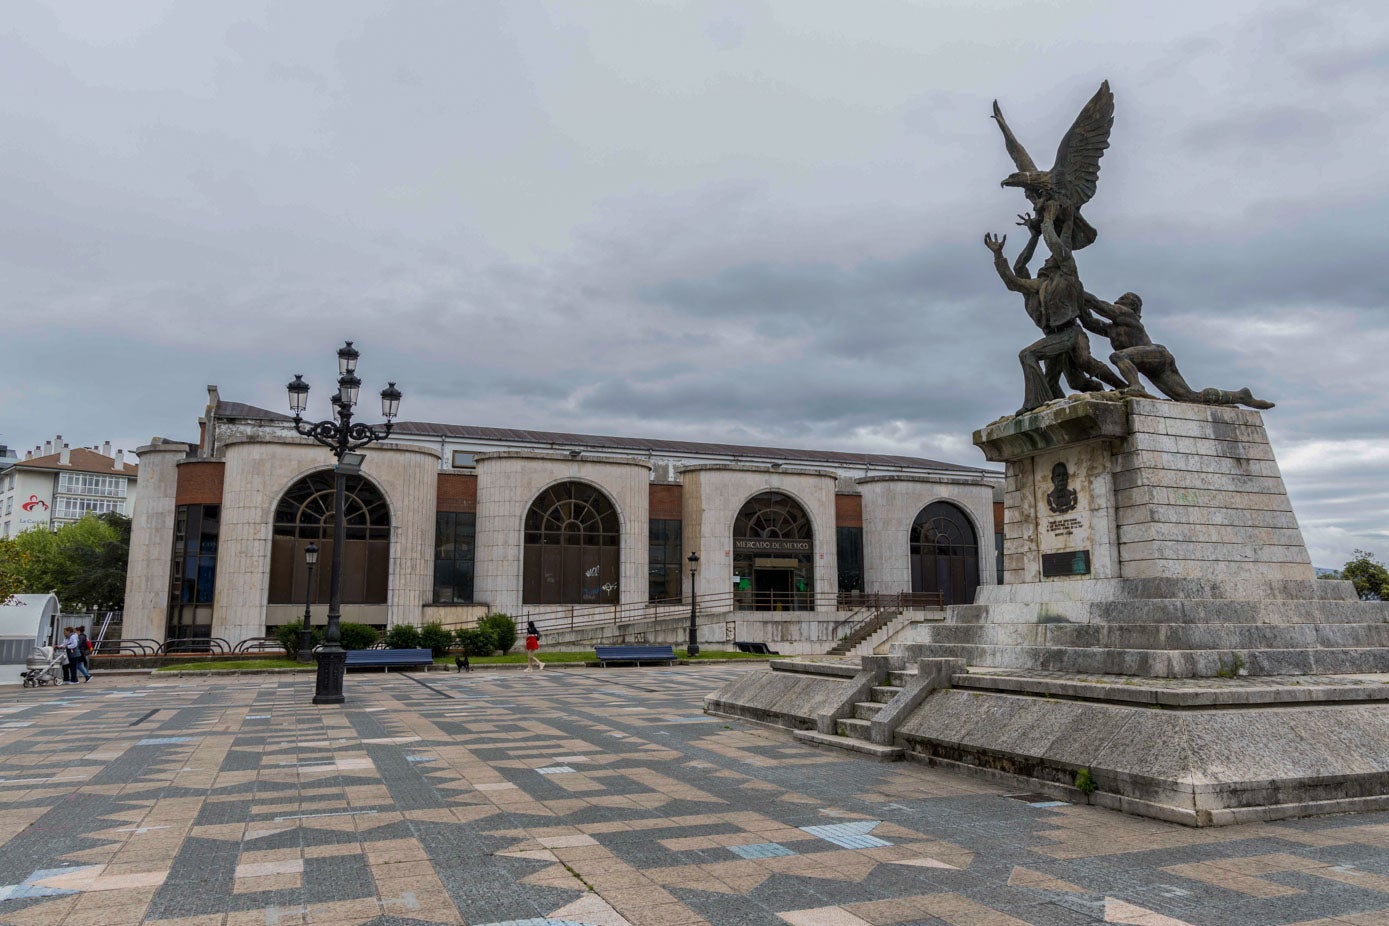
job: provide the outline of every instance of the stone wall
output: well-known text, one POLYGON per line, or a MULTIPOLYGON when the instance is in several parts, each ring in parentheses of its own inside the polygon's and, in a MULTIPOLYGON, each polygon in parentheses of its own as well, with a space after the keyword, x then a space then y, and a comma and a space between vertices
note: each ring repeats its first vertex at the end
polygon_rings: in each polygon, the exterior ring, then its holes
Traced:
POLYGON ((170 591, 175 503, 178 481, 178 465, 191 448, 184 443, 158 442, 138 449, 141 491, 135 503, 132 521, 122 632, 123 637, 165 640, 166 614, 170 591))
POLYGON ((631 604, 647 600, 648 532, 650 464, 642 460, 586 454, 581 457, 555 453, 503 451, 476 455, 478 481, 476 550, 487 552, 475 560, 474 598, 489 603, 493 610, 519 616, 557 609, 556 605, 523 606, 524 519, 537 496, 551 485, 573 479, 601 488, 617 510, 621 530, 618 596, 621 604, 631 604))
POLYGON ((994 584, 996 580, 993 513, 993 487, 986 484, 952 483, 933 478, 907 475, 883 475, 857 479, 862 497, 862 517, 864 528, 865 592, 890 594, 912 591, 910 567, 910 533, 915 518, 926 505, 939 501, 951 502, 965 512, 975 531, 978 544, 980 585, 994 584))
MULTIPOLYGON (((316 470, 329 469, 333 461, 325 449, 313 443, 243 439, 222 442, 226 464, 213 633, 234 643, 265 633, 273 515, 280 498, 295 481, 316 470)), ((387 613, 388 623, 419 623, 422 608, 432 591, 438 452, 422 446, 381 443, 368 448, 362 474, 379 488, 389 504, 391 518, 387 613)))
POLYGON ((811 469, 731 464, 696 464, 682 467, 683 495, 683 535, 685 548, 701 555, 696 588, 700 596, 730 596, 732 591, 732 535, 734 518, 749 499, 763 492, 778 491, 795 499, 804 508, 812 524, 814 551, 814 592, 818 601, 834 598, 839 584, 836 548, 835 492, 837 473, 811 469))

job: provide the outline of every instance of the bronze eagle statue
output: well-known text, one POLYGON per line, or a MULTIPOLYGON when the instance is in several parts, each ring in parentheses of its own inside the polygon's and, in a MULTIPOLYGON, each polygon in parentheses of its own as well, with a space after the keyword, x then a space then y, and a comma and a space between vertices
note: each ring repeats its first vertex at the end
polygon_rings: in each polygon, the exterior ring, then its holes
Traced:
POLYGON ((1052 168, 1042 172, 1008 127, 996 100, 993 105, 993 117, 1002 131, 1007 150, 1018 170, 1003 180, 1000 186, 1021 188, 1040 215, 1046 203, 1057 202, 1069 219, 1070 248, 1078 250, 1094 242, 1098 232, 1080 216, 1079 208, 1095 196, 1101 156, 1108 145, 1114 114, 1114 101, 1107 79, 1083 108, 1059 144, 1052 168))

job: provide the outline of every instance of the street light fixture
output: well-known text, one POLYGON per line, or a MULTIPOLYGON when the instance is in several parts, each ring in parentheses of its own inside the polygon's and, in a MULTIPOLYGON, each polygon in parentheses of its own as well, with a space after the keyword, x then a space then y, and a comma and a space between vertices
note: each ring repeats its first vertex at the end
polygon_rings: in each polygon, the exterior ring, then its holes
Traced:
POLYGON ((700 650, 697 640, 697 600, 695 586, 695 581, 699 565, 699 557, 697 552, 692 552, 687 559, 690 573, 690 600, 691 604, 688 635, 687 654, 691 658, 699 655, 700 650))
MULTIPOLYGON (((331 398, 334 418, 314 423, 305 423, 301 416, 307 405, 309 386, 299 374, 286 386, 296 432, 326 446, 339 462, 335 469, 333 541, 330 571, 330 599, 324 645, 316 653, 318 667, 313 704, 340 704, 344 702, 343 687, 346 654, 342 647, 340 626, 343 560, 345 540, 345 484, 347 475, 359 473, 365 456, 355 451, 368 444, 388 438, 393 428, 392 419, 398 414, 401 394, 393 382, 381 392, 382 412, 387 422, 379 427, 353 421, 353 407, 357 402, 361 381, 355 374, 359 353, 348 340, 337 352, 339 365, 338 393, 331 398)), ((307 602, 305 631, 308 623, 307 602)))
POLYGON ((300 638, 300 644, 297 658, 299 662, 310 662, 313 658, 313 649, 311 627, 311 608, 313 584, 312 579, 313 571, 318 559, 319 547, 311 541, 304 551, 307 569, 305 603, 305 608, 300 638))

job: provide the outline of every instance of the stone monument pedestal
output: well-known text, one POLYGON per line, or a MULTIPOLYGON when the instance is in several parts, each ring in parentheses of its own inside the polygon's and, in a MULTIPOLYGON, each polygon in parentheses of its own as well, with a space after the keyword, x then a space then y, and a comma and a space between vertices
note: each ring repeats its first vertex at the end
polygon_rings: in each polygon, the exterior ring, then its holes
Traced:
POLYGON ((786 687, 749 675, 710 697, 710 710, 818 732, 812 741, 852 747, 855 735, 925 763, 967 771, 1036 791, 1196 826, 1389 807, 1389 603, 1358 601, 1350 582, 1316 579, 1258 412, 1106 395, 1074 397, 989 425, 974 435, 990 460, 1005 462, 1005 584, 981 587, 974 604, 949 608, 945 622, 917 624, 889 656, 890 687, 869 679, 870 657, 865 657, 856 687, 809 662, 771 670, 823 676, 824 702, 810 718, 794 699, 769 695, 786 687), (939 666, 930 680, 911 670, 926 665, 939 666))

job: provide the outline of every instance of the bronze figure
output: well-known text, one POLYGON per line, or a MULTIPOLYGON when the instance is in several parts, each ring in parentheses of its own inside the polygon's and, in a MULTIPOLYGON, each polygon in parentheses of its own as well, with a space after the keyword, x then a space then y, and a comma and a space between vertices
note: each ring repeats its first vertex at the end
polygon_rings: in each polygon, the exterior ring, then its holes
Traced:
POLYGON ((1080 391, 1098 391, 1103 388, 1097 380, 1121 389, 1125 382, 1091 355, 1088 338, 1078 322, 1083 306, 1082 298, 1084 293, 1070 248, 1065 244, 1070 223, 1064 223, 1058 232, 1057 218, 1065 209, 1060 203, 1046 203, 1044 216, 1039 221, 1029 215, 1019 217, 1032 234, 1013 268, 1002 254, 1006 236, 985 235, 985 245, 993 252, 995 269, 1007 288, 1023 295, 1025 307, 1030 317, 1042 330, 1044 337, 1023 349, 1018 356, 1024 373, 1025 397, 1020 414, 1065 396, 1059 387, 1060 376, 1065 373, 1069 386, 1080 391), (1051 254, 1033 279, 1027 275, 1027 266, 1039 236, 1045 239, 1051 254))
POLYGON ((1018 415, 1065 396, 1059 386, 1062 375, 1073 390, 1098 391, 1106 384, 1128 395, 1148 397, 1140 377, 1145 375, 1165 396, 1178 401, 1215 405, 1243 405, 1258 409, 1272 408, 1274 404, 1254 397, 1249 388, 1194 390, 1184 381, 1169 350, 1150 341, 1141 319, 1141 299, 1129 292, 1111 305, 1084 291, 1072 253, 1093 243, 1098 233, 1079 213, 1096 193, 1100 159, 1108 146, 1114 117, 1114 99, 1105 80, 1062 138, 1051 170, 1041 171, 1006 123, 996 100, 992 115, 1004 136, 1005 146, 1018 170, 1002 181, 1002 186, 1021 188, 1038 215, 1022 215, 1019 223, 1029 229, 1030 239, 1011 268, 1002 253, 1006 238, 986 233, 985 244, 993 252, 996 271, 1009 289, 1022 294, 1028 314, 1045 335, 1018 354, 1024 372, 1025 398, 1018 415), (1115 349, 1110 359, 1122 372, 1122 379, 1092 355, 1085 329, 1109 338, 1115 349), (1033 280, 1027 269, 1040 237, 1051 253, 1033 280))
POLYGON ((1110 304, 1085 291, 1080 319, 1085 328, 1109 339, 1115 350, 1109 359, 1126 379, 1125 394, 1147 396, 1140 379, 1140 374, 1147 377, 1165 396, 1177 401, 1216 405, 1243 405, 1258 409, 1274 408, 1274 403, 1255 398, 1247 386, 1234 391, 1212 388, 1194 390, 1186 382, 1178 370, 1173 356, 1166 347, 1152 342, 1141 319, 1142 300, 1136 293, 1125 293, 1110 304), (1096 313, 1108 321, 1096 319, 1096 313))

